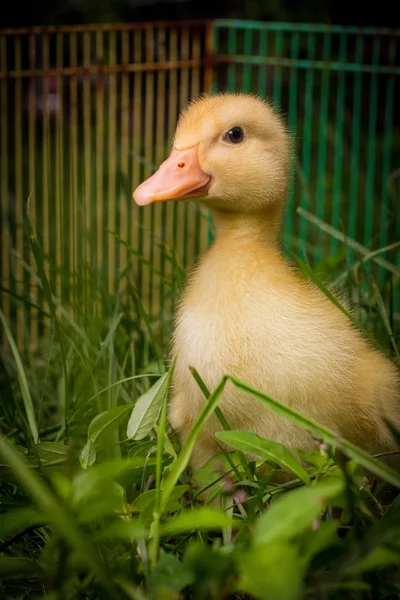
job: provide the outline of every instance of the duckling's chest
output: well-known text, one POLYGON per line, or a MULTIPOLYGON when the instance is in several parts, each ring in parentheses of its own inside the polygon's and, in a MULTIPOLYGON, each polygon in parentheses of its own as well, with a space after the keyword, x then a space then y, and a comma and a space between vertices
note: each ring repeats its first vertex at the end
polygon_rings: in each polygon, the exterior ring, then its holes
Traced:
POLYGON ((278 267, 274 268, 253 262, 239 254, 229 260, 229 267, 208 268, 207 261, 202 264, 186 289, 178 311, 174 339, 174 354, 177 358, 178 379, 182 381, 191 377, 188 367, 194 366, 210 387, 216 386, 223 374, 231 374, 244 379, 256 386, 262 382, 269 382, 274 390, 283 382, 297 381, 299 385, 306 384, 316 376, 326 373, 329 364, 335 373, 347 370, 352 341, 347 332, 347 328, 339 323, 331 311, 327 311, 318 294, 310 293, 294 280, 291 272, 281 275, 278 267))
POLYGON ((261 362, 269 362, 286 353, 295 324, 291 308, 275 285, 274 280, 238 255, 227 264, 209 269, 207 262, 201 266, 186 289, 177 314, 174 342, 174 352, 183 370, 192 365, 202 374, 206 374, 210 385, 216 384, 225 372, 238 376, 246 374, 261 362))

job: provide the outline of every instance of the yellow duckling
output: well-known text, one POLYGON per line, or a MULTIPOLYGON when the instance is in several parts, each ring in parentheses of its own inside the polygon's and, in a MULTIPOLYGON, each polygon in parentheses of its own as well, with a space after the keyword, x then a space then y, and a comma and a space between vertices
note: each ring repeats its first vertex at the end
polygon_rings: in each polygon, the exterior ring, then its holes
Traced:
MULTIPOLYGON (((253 96, 238 94, 207 95, 190 104, 179 118, 171 154, 155 174, 135 190, 134 199, 139 206, 171 199, 187 200, 195 198, 212 211, 217 239, 197 265, 186 287, 178 309, 172 354, 176 360, 169 420, 185 440, 206 400, 189 371, 190 365, 195 367, 211 391, 225 374, 233 375, 338 432, 345 438, 372 452, 395 449, 396 445, 382 420, 382 413, 400 427, 400 380, 396 367, 372 346, 318 288, 298 274, 283 257, 277 239, 287 189, 290 152, 289 136, 281 119, 267 103, 253 96)), ((228 382, 220 406, 232 429, 246 429, 294 448, 309 449, 314 441, 308 433, 271 412, 256 400, 236 389, 228 382)), ((194 449, 191 463, 197 469, 219 451, 213 434, 222 428, 214 415, 206 424, 194 449)))

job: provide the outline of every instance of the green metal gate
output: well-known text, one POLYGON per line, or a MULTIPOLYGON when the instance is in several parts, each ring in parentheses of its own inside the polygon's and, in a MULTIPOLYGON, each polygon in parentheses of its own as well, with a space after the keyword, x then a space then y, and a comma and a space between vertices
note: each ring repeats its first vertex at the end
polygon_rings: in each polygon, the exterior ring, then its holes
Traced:
MULTIPOLYGON (((300 207, 370 249, 384 247, 400 238, 399 168, 400 164, 400 31, 305 24, 220 21, 214 23, 217 67, 215 85, 231 90, 254 91, 272 100, 287 120, 295 141, 294 164, 294 183, 291 188, 284 232, 287 245, 307 254, 313 260, 320 260, 326 255, 339 253, 339 240, 321 232, 302 215, 297 217, 296 208, 300 207)), ((381 284, 384 279, 384 268, 379 273, 381 284)))
MULTIPOLYGON (((1 306, 21 348, 29 346, 48 334, 46 301, 36 276, 36 267, 28 244, 26 211, 28 198, 31 219, 44 253, 45 265, 54 294, 62 304, 79 313, 81 301, 90 314, 94 285, 100 313, 105 294, 116 295, 128 263, 135 290, 148 314, 136 314, 139 323, 150 320, 159 336, 167 336, 177 289, 177 262, 184 272, 207 246, 207 214, 193 205, 175 203, 138 210, 131 198, 132 189, 166 157, 179 111, 191 97, 211 88, 253 92, 268 96, 281 110, 294 137, 293 176, 284 230, 284 242, 314 263, 332 255, 353 262, 367 252, 391 246, 400 239, 400 31, 301 24, 217 20, 212 22, 106 25, 0 30, 0 74, 1 306), (342 241, 347 235, 354 242, 348 251, 342 241)), ((385 257, 400 265, 399 248, 378 252, 368 264, 382 285, 388 281, 385 257)), ((395 308, 399 312, 400 282, 393 276, 395 308)))

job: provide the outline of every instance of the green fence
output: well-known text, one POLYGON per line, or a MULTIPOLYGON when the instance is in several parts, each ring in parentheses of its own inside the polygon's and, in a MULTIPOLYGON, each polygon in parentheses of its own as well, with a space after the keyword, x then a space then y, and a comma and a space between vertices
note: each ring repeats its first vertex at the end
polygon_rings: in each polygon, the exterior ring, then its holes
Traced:
MULTIPOLYGON (((150 320, 161 337, 168 335, 178 285, 177 273, 184 272, 207 245, 207 214, 194 205, 175 203, 140 210, 132 203, 131 190, 166 157, 179 111, 193 95, 212 89, 253 91, 270 98, 282 111, 294 138, 293 183, 290 190, 283 241, 313 263, 332 255, 353 262, 361 257, 357 243, 372 251, 390 246, 400 239, 400 55, 399 30, 367 29, 301 24, 217 20, 212 22, 134 24, 0 30, 0 125, 1 255, 2 307, 21 348, 37 343, 41 336, 48 335, 45 299, 35 273, 36 267, 26 234, 28 197, 31 220, 43 251, 50 284, 61 304, 78 313, 83 300, 89 314, 95 296, 100 311, 106 294, 115 295, 122 285, 121 275, 129 268, 129 279, 148 315, 139 314, 134 301, 130 309, 139 323, 150 320), (343 236, 356 242, 346 256, 343 236)), ((399 312, 399 281, 385 267, 385 257, 400 264, 400 251, 390 248, 367 263, 381 285, 393 285, 392 301, 399 312)))
MULTIPOLYGON (((285 225, 285 241, 290 246, 296 245, 314 259, 319 260, 328 253, 336 254, 339 249, 338 239, 331 238, 328 246, 326 236, 310 226, 304 217, 297 218, 296 207, 301 207, 369 248, 386 246, 389 242, 400 238, 399 168, 400 164, 400 118, 398 108, 400 104, 400 31, 352 28, 304 24, 216 21, 215 26, 215 43, 218 65, 215 83, 231 90, 255 91, 270 98, 286 117, 295 139, 295 182, 292 187, 285 225)), ((382 283, 385 272, 381 269, 380 276, 382 283)))

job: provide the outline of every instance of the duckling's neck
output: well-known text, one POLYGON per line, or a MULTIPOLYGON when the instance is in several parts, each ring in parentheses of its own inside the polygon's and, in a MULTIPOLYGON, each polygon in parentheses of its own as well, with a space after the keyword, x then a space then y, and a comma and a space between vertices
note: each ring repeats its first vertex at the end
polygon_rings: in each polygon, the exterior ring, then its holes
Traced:
POLYGON ((224 238, 231 238, 237 240, 243 239, 264 242, 269 245, 277 243, 281 219, 282 208, 278 206, 271 206, 261 211, 249 213, 236 213, 214 209, 212 211, 213 222, 217 239, 224 238))

